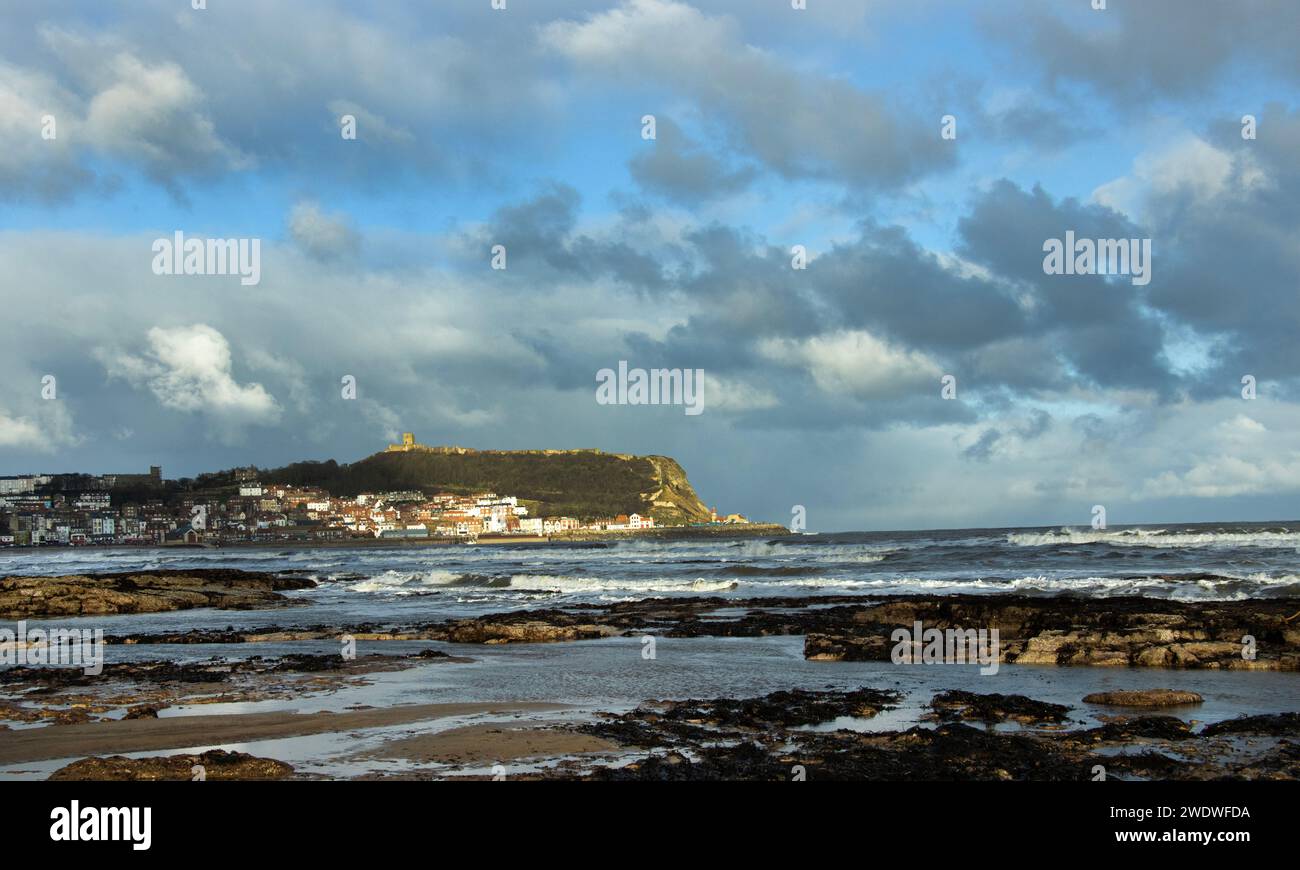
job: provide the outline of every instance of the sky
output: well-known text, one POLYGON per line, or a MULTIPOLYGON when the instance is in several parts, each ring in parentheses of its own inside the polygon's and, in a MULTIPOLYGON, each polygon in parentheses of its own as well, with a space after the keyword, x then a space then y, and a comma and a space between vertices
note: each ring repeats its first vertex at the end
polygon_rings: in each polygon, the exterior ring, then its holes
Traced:
POLYGON ((786 0, 541 0, 406 2, 163 0, 98 4, 51 0, 0 6, 0 472, 139 473, 158 463, 169 478, 252 464, 268 468, 303 459, 359 460, 410 430, 420 442, 492 449, 581 448, 676 457, 708 505, 784 524, 801 505, 810 531, 1087 524, 1101 504, 1111 524, 1300 519, 1300 53, 1300 7, 1291 0, 807 0, 805 10, 786 0), (598 372, 627 365, 703 372, 702 410, 598 402, 598 372), (156 274, 154 242, 184 237, 259 240, 261 276, 156 274), (1074 238, 1150 240, 1149 277, 1047 273, 1044 243, 1074 238))

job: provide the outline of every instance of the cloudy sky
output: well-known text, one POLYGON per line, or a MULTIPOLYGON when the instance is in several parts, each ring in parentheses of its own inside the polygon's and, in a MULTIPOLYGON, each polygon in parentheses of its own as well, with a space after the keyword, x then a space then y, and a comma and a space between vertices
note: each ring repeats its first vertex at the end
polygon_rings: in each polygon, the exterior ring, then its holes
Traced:
POLYGON ((203 11, 182 0, 102 4, 48 0, 4 7, 0 59, 0 474, 52 471, 132 472, 161 463, 168 478, 250 463, 266 467, 306 458, 360 459, 407 429, 424 442, 504 449, 589 447, 678 457, 705 501, 784 523, 799 504, 817 530, 1086 524, 1096 503, 1117 523, 1300 517, 1300 62, 1300 7, 1291 0, 1109 0, 1100 12, 1087 0, 808 0, 806 11, 781 0, 544 0, 405 2, 210 0, 203 11), (703 369, 705 411, 596 403, 596 372, 622 360, 633 366, 703 369), (152 242, 180 231, 196 237, 261 239, 261 278, 154 275, 152 242), (1151 280, 1043 273, 1043 242, 1070 231, 1083 238, 1151 238, 1151 280), (506 246, 506 270, 491 269, 492 246, 506 246), (357 399, 341 397, 343 376, 356 377, 357 399), (807 268, 791 268, 794 245, 807 249, 807 268), (342 116, 356 118, 356 139, 341 135, 342 116), (943 376, 955 378, 956 398, 941 397, 943 376), (643 116, 655 116, 656 138, 643 138, 643 116), (1244 376, 1255 378, 1256 399, 1242 398, 1244 376))

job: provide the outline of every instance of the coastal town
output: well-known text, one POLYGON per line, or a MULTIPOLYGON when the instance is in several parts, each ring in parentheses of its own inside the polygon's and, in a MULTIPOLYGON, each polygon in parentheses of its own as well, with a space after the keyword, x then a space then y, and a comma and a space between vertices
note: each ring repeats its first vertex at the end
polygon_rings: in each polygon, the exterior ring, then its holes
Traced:
MULTIPOLYGON (((0 547, 111 545, 232 545, 261 542, 332 542, 387 540, 474 542, 484 539, 528 541, 580 535, 631 534, 657 529, 655 518, 635 512, 604 517, 534 516, 520 497, 493 492, 428 494, 418 490, 367 492, 341 498, 319 487, 261 483, 258 468, 235 469, 229 494, 214 495, 169 489, 157 465, 147 474, 99 475, 29 475, 0 477, 0 547)), ((705 525, 748 524, 742 515, 719 516, 714 509, 705 525)))

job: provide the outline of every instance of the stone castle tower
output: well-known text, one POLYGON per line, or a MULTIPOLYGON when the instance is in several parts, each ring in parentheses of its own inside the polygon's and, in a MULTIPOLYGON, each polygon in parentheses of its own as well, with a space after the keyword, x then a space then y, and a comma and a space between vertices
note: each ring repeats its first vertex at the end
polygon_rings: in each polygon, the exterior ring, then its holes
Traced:
POLYGON ((414 433, 407 432, 402 434, 402 444, 391 444, 386 447, 386 452, 408 452, 416 449, 420 449, 424 446, 416 443, 414 433))

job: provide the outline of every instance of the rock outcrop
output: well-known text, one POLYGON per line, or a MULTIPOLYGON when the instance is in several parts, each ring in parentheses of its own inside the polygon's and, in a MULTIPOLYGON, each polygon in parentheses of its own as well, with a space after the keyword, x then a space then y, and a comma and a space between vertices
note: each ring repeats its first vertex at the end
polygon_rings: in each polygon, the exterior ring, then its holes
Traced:
POLYGON ((1011 720, 1026 724, 1057 723, 1065 720, 1070 708, 1064 705, 1037 701, 1021 695, 981 694, 958 690, 951 690, 936 694, 931 701, 931 707, 935 712, 935 718, 946 720, 977 721, 985 723, 998 723, 1011 720))
POLYGON ((1113 691, 1093 693, 1082 698, 1085 703, 1115 706, 1138 707, 1154 707, 1187 705, 1203 703, 1203 697, 1197 693, 1167 689, 1156 689, 1152 690, 1126 691, 1113 691))
POLYGON ((57 770, 47 778, 52 781, 190 781, 200 777, 204 780, 270 780, 283 779, 293 774, 293 767, 287 763, 242 753, 213 750, 197 755, 181 755, 134 758, 120 756, 84 758, 57 770))
MULTIPOLYGON (((633 754, 614 765, 599 765, 585 774, 588 780, 823 780, 876 781, 1026 780, 1095 781, 1099 766, 1107 779, 1215 780, 1294 780, 1300 777, 1300 754, 1294 741, 1300 734, 1300 713, 1269 714, 1216 723, 1197 732, 1190 723, 1172 716, 1147 716, 1111 721, 1097 727, 1076 728, 1064 716, 1067 707, 1022 696, 948 692, 933 697, 929 705, 949 719, 935 727, 916 726, 902 731, 870 729, 870 712, 900 702, 899 692, 864 688, 852 691, 801 691, 776 693, 760 698, 648 703, 626 714, 604 716, 594 723, 565 726, 627 746, 633 754), (866 718, 863 730, 831 729, 823 726, 844 714, 866 718), (1017 719, 1025 726, 1011 733, 988 728, 989 723, 1017 719), (1233 741, 1237 734, 1274 736, 1279 740, 1233 741)), ((573 779, 573 771, 554 768, 531 778, 573 779)))
POLYGON ((1001 663, 1073 666, 1198 668, 1244 670, 1300 670, 1300 625, 1286 620, 1297 604, 1292 599, 1191 603, 1134 597, 1097 599, 956 595, 937 597, 896 598, 858 608, 849 621, 830 631, 809 630, 805 638, 805 658, 828 661, 889 660, 893 646, 891 632, 920 622, 925 629, 998 630, 1001 663))
POLYGON ((15 619, 162 612, 204 607, 224 609, 249 609, 285 605, 291 601, 279 591, 315 587, 315 581, 302 578, 289 578, 270 573, 223 569, 190 569, 171 571, 161 570, 89 575, 35 576, 12 576, 0 578, 0 618, 15 619))
POLYGON ((714 597, 651 599, 496 613, 466 619, 402 625, 263 626, 254 631, 210 630, 106 637, 109 643, 247 643, 321 639, 350 634, 358 640, 429 640, 469 644, 546 643, 617 637, 751 637, 803 635, 805 659, 816 661, 891 661, 895 645, 893 633, 901 629, 913 635, 917 622, 926 630, 998 633, 999 663, 1075 666, 1196 668, 1235 670, 1300 670, 1300 622, 1288 619, 1300 605, 1297 598, 1193 603, 1136 597, 1093 599, 1007 595, 885 596, 830 595, 813 597, 728 598, 714 597))
POLYGON ((1245 670, 1300 670, 1300 624, 1286 620, 1298 603, 1289 599, 1218 602, 1197 604, 1136 597, 1102 599, 1040 598, 1016 595, 786 598, 725 600, 720 598, 652 599, 607 605, 496 614, 421 628, 421 638, 466 643, 549 642, 644 634, 673 637, 805 635, 805 659, 820 661, 890 661, 895 645, 892 635, 898 628, 912 632, 918 621, 926 629, 998 632, 999 663, 1071 666, 1197 668, 1245 670), (724 617, 711 612, 724 609, 731 613, 724 617))

